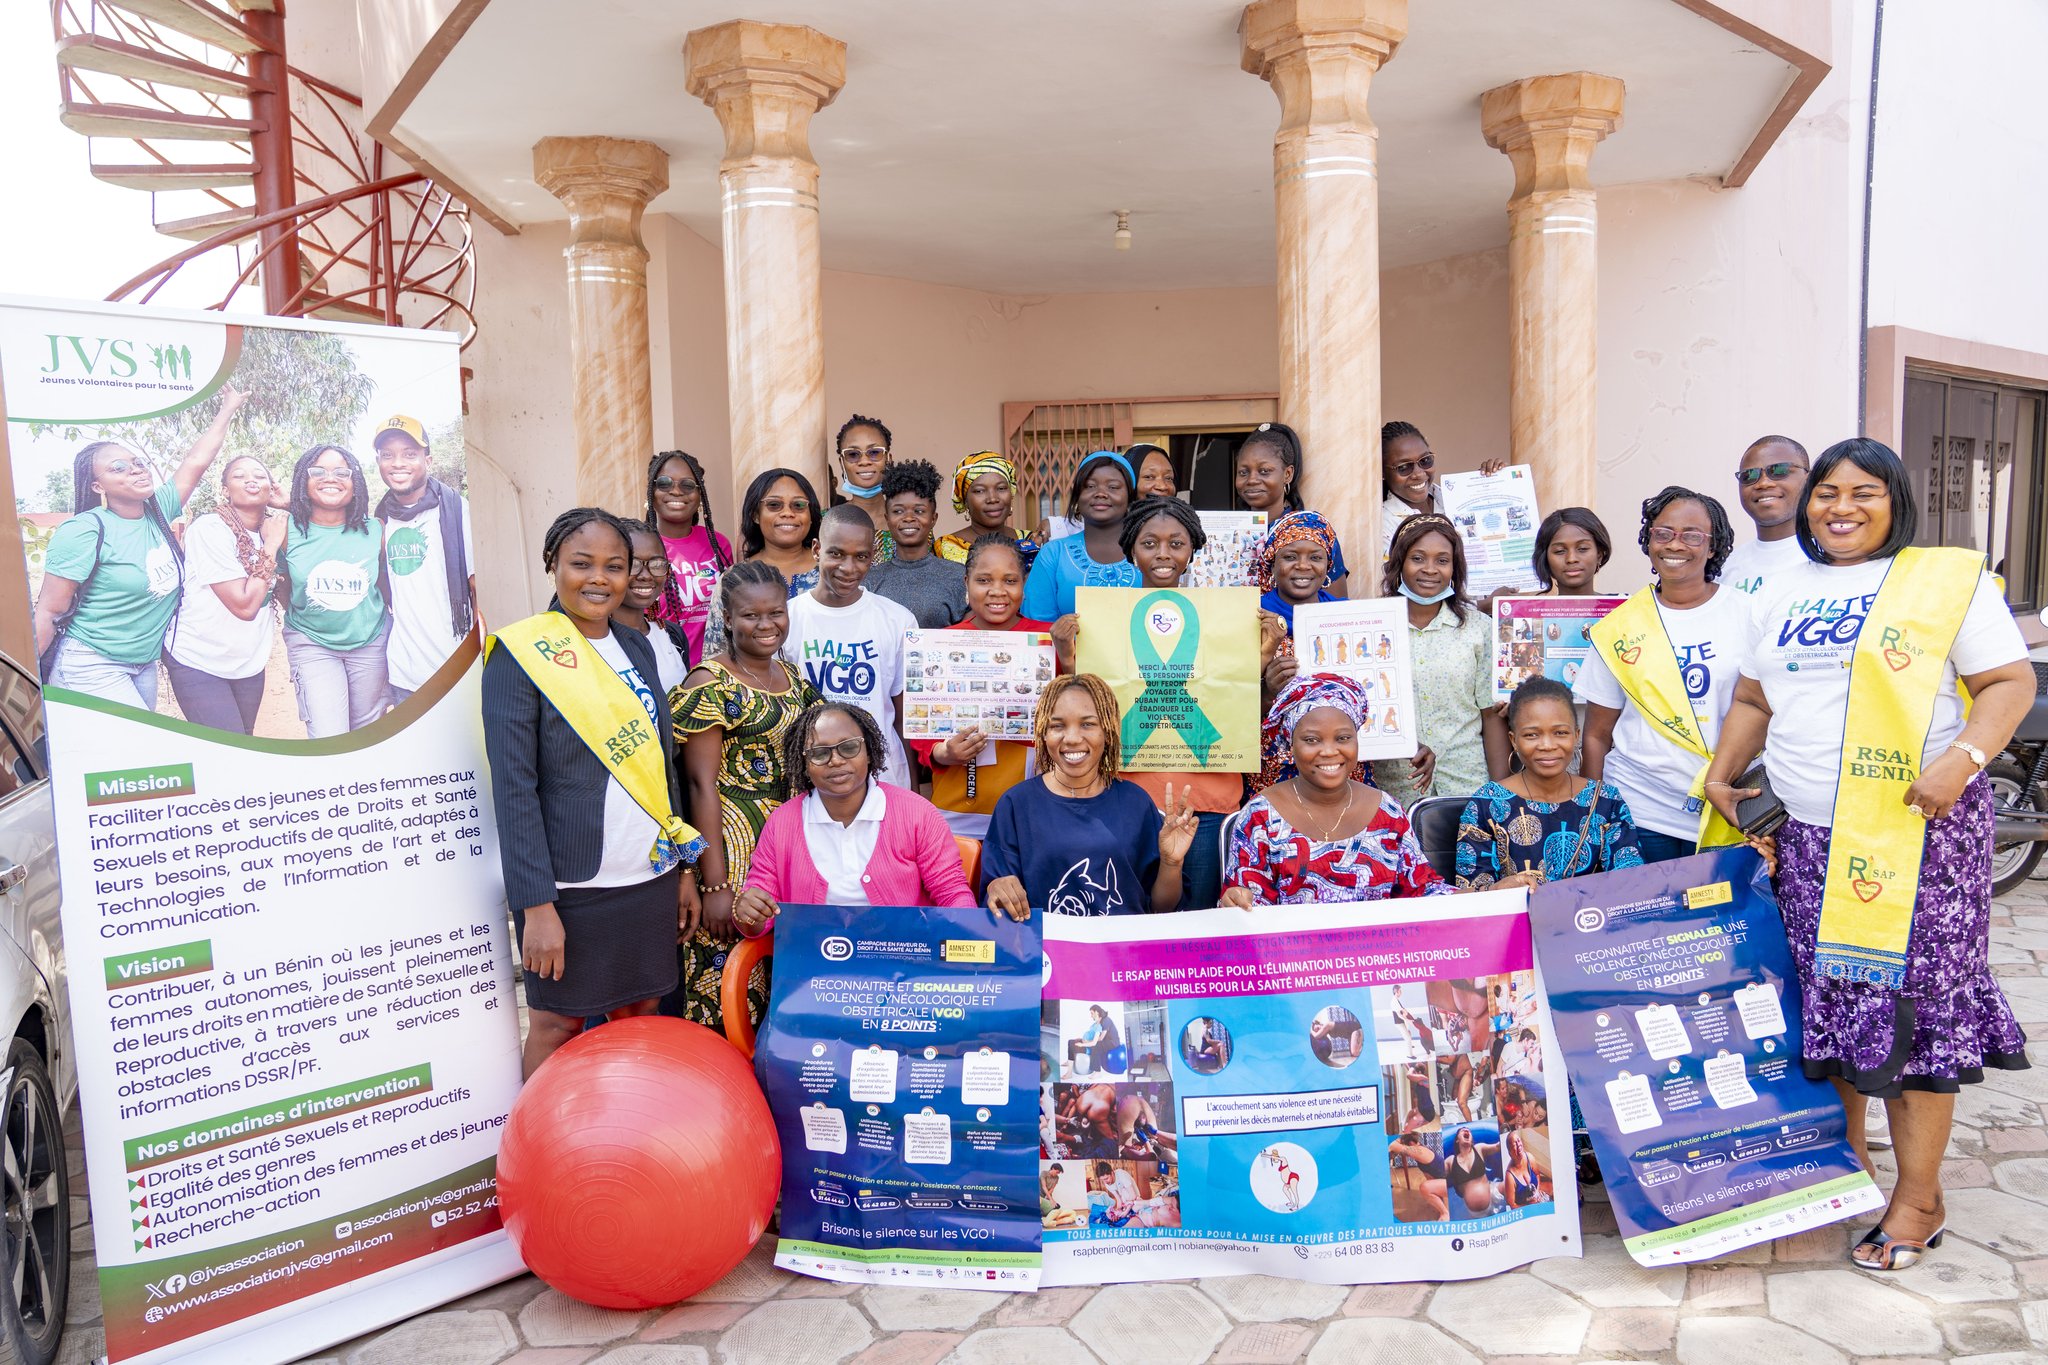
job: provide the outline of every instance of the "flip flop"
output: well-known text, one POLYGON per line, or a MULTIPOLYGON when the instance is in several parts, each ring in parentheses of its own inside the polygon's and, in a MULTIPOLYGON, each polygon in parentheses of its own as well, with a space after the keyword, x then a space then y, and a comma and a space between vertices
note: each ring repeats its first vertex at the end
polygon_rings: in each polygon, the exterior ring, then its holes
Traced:
POLYGON ((1851 1250, 1848 1258, 1857 1268, 1873 1273, 1884 1273, 1907 1269, 1919 1261, 1927 1251, 1938 1248, 1945 1235, 1945 1225, 1922 1241, 1895 1238, 1883 1231, 1881 1225, 1873 1227, 1851 1250), (1863 1247, 1876 1248, 1880 1254, 1877 1260, 1860 1259, 1853 1253, 1863 1247))

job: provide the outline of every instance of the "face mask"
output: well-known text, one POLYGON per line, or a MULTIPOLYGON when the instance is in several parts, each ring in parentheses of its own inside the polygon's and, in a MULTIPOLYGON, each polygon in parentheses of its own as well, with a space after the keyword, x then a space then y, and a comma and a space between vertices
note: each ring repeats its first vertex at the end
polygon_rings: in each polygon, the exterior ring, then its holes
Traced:
POLYGON ((1399 586, 1399 592, 1410 601, 1420 605, 1431 605, 1443 602, 1454 595, 1455 585, 1447 586, 1437 593, 1426 597, 1419 594, 1409 587, 1405 580, 1399 586))
POLYGON ((842 478, 838 485, 838 490, 842 496, 852 499, 870 499, 878 496, 881 490, 880 482, 869 488, 860 488, 851 485, 842 478))

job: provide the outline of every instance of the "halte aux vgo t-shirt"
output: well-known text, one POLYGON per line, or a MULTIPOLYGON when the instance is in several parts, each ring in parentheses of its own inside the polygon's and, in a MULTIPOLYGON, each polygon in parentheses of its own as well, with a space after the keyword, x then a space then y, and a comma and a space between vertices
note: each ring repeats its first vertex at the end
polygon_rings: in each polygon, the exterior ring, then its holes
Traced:
MULTIPOLYGON (((609 887, 635 885, 659 875, 648 857, 661 829, 630 795, 615 775, 606 782, 602 850, 598 871, 587 881, 561 884, 567 887, 609 887)), ((617 641, 615 630, 590 642, 600 657, 627 683, 646 710, 657 731, 660 722, 656 695, 617 641)))
MULTIPOLYGON (((440 511, 430 509, 408 521, 389 520, 385 525, 386 563, 391 596, 392 628, 388 646, 388 669, 393 686, 416 692, 450 656, 457 641, 451 611, 440 511)), ((475 565, 469 504, 461 499, 462 560, 465 564, 475 565)))
MULTIPOLYGON (((1578 701, 1620 710, 1602 776, 1622 794, 1636 825, 1683 840, 1698 838, 1700 811, 1685 809, 1691 783, 1706 761, 1673 740, 1631 702, 1598 650, 1589 651, 1573 686, 1578 701)), ((1748 638, 1750 598, 1723 582, 1707 602, 1682 611, 1657 603, 1701 738, 1712 750, 1729 705, 1748 638)))
POLYGON ((387 608, 377 579, 384 541, 382 523, 370 517, 360 531, 310 522, 303 530, 295 520, 288 526, 284 558, 291 587, 284 624, 315 643, 336 651, 354 650, 372 641, 382 626, 387 608))
MULTIPOLYGON (((132 666, 148 663, 161 656, 164 637, 179 606, 177 561, 172 545, 149 517, 123 518, 102 507, 69 518, 54 531, 45 557, 45 572, 82 585, 91 577, 90 591, 83 591, 66 634, 113 662, 132 666), (95 542, 100 543, 95 573, 95 542)), ((175 484, 164 483, 151 495, 167 521, 177 518, 182 507, 175 484)))
POLYGON ((700 524, 681 537, 661 537, 672 571, 672 581, 679 598, 681 609, 678 621, 683 627, 689 647, 689 662, 692 666, 701 660, 707 622, 718 587, 720 554, 725 564, 735 562, 729 544, 722 534, 716 536, 716 556, 711 534, 700 524))
POLYGON ((1723 566, 1719 580, 1722 586, 1734 588, 1746 596, 1755 596, 1773 577, 1808 561, 1796 535, 1775 541, 1750 540, 1736 546, 1723 566))
MULTIPOLYGON (((251 677, 265 670, 274 645, 274 607, 265 599, 253 619, 245 620, 234 614, 221 599, 216 586, 223 583, 240 583, 249 577, 237 549, 237 532, 218 515, 210 514, 196 518, 186 530, 184 541, 186 556, 184 599, 168 653, 179 663, 226 680, 251 677)), ((260 532, 246 530, 242 533, 260 544, 260 532)))
POLYGON ((789 600, 789 631, 781 653, 825 699, 858 705, 873 716, 882 730, 887 760, 879 780, 914 791, 896 719, 894 701, 904 691, 903 658, 905 633, 916 627, 915 618, 900 604, 865 589, 851 606, 832 607, 820 602, 813 591, 789 600))

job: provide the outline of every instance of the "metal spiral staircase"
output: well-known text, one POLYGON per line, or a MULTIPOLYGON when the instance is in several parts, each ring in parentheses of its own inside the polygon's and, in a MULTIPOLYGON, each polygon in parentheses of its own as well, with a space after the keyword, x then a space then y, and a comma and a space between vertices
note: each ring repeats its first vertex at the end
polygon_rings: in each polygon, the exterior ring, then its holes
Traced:
POLYGON ((52 0, 63 124, 90 139, 91 171, 102 181, 151 193, 156 230, 193 243, 109 293, 112 300, 150 301, 189 262, 228 253, 232 281, 210 308, 227 309, 246 291, 259 291, 266 314, 458 330, 466 343, 474 333, 474 254, 467 206, 431 179, 398 161, 362 131, 362 105, 356 95, 289 65, 278 0, 230 0, 226 9, 204 0, 52 0))

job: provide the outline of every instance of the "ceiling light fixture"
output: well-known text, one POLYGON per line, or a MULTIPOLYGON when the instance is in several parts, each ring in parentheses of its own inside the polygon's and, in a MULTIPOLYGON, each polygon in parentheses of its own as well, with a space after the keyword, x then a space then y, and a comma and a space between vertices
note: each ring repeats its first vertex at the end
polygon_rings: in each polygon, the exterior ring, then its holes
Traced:
POLYGON ((1124 251, 1130 250, 1132 243, 1132 235, 1129 225, 1130 210, 1115 210, 1116 228, 1114 235, 1115 250, 1124 251))

